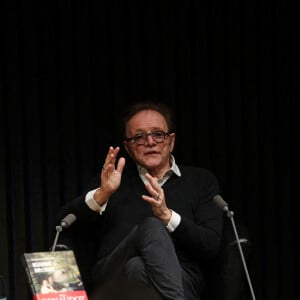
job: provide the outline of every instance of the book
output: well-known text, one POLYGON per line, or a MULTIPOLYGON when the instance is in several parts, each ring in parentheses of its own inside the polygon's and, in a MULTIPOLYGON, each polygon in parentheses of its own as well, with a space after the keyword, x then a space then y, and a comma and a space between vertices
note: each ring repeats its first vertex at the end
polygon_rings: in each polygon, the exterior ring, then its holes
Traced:
POLYGON ((27 278, 33 295, 33 300, 88 300, 87 294, 84 287, 73 250, 63 250, 65 251, 42 252, 24 253, 22 260, 24 266, 27 274, 27 278))

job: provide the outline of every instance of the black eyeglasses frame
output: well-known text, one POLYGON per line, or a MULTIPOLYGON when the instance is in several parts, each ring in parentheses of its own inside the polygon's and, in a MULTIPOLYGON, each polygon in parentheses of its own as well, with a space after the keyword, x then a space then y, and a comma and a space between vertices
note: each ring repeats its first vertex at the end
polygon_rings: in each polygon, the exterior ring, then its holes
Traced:
POLYGON ((124 137, 124 141, 128 142, 129 143, 140 145, 144 145, 146 143, 148 135, 149 136, 151 136, 153 140, 157 143, 162 143, 165 139, 171 135, 171 133, 162 131, 163 130, 158 130, 150 133, 140 133, 132 137, 124 137), (138 141, 140 138, 142 142, 138 142, 138 141), (157 136, 158 134, 162 134, 161 135, 157 136))

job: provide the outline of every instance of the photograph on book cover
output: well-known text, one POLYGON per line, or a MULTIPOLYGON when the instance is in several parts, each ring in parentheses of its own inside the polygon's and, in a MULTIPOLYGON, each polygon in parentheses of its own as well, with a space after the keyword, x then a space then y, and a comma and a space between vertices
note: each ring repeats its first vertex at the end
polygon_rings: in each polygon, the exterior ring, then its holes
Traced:
POLYGON ((29 282, 35 299, 48 299, 50 294, 56 295, 54 299, 65 299, 63 295, 83 297, 74 299, 87 299, 84 286, 81 277, 80 272, 72 249, 67 251, 43 252, 24 253, 24 261, 29 282))

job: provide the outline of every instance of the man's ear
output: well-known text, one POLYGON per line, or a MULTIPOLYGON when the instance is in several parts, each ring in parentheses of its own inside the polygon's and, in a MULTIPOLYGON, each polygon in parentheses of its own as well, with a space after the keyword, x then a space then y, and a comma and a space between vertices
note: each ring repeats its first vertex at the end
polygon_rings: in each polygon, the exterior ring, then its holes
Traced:
POLYGON ((172 153, 174 149, 175 143, 175 133, 172 133, 170 136, 170 144, 169 142, 170 148, 170 153, 172 153))
POLYGON ((123 145, 125 150, 127 153, 128 154, 130 154, 130 151, 128 145, 126 141, 123 141, 123 145))
POLYGON ((124 140, 123 145, 127 155, 131 158, 133 158, 133 157, 130 147, 129 147, 127 142, 125 141, 124 140))

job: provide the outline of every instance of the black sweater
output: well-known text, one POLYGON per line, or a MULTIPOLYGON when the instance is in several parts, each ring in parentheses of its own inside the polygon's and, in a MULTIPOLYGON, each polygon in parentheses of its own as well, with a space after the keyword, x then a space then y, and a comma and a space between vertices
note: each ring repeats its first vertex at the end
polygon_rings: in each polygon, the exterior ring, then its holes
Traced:
MULTIPOLYGON (((221 212, 212 201, 213 196, 219 194, 218 181, 212 172, 206 169, 187 166, 179 166, 182 176, 178 177, 174 174, 163 186, 167 206, 181 216, 181 222, 175 231, 171 233, 179 260, 191 264, 201 264, 206 263, 216 255, 220 244, 223 218, 221 212)), ((74 213, 77 217, 76 226, 72 225, 72 230, 77 230, 79 235, 93 239, 93 245, 97 246, 98 259, 111 251, 131 229, 135 225, 139 223, 145 218, 153 215, 150 204, 141 198, 141 194, 148 194, 138 174, 136 166, 131 163, 127 162, 122 177, 120 187, 109 200, 105 211, 102 215, 91 210, 85 203, 85 196, 87 191, 99 187, 99 177, 94 178, 90 186, 84 191, 82 195, 67 203, 60 211, 59 215, 60 219, 70 213, 74 213)))

